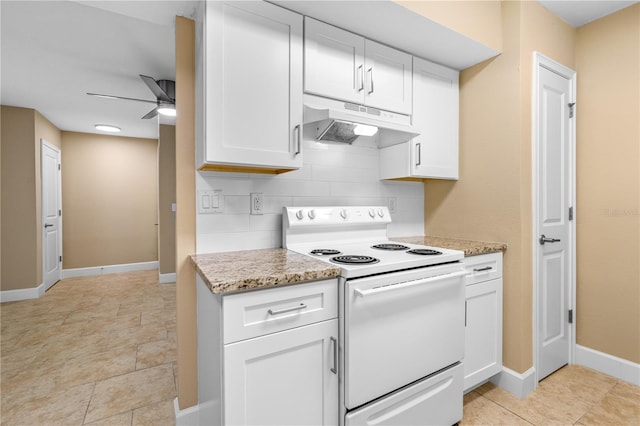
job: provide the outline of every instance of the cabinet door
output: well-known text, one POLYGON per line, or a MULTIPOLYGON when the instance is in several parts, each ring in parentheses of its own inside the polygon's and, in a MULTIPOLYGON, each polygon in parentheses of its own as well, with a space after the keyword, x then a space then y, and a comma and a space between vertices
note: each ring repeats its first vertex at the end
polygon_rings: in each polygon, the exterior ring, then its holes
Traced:
POLYGON ((465 339, 465 356, 463 361, 464 369, 464 389, 467 390, 480 384, 501 371, 502 365, 502 278, 466 286, 465 339))
POLYGON ((301 167, 300 142, 302 119, 302 16, 266 2, 247 1, 239 2, 212 2, 207 2, 206 21, 205 121, 206 125, 204 163, 293 169, 301 167))
POLYGON ((414 86, 413 111, 413 125, 418 128, 421 134, 413 139, 411 152, 412 160, 412 174, 417 177, 423 177, 447 179, 458 179, 458 137, 459 95, 458 82, 459 72, 418 58, 414 58, 413 68, 414 86))
POLYGON ((338 425, 338 390, 337 357, 338 320, 334 319, 224 346, 225 372, 224 382, 225 408, 225 425, 338 425))
POLYGON ((365 82, 364 86, 365 96, 365 105, 406 114, 412 114, 412 57, 408 54, 366 39, 365 46, 365 82))
POLYGON ((305 22, 305 36, 304 59, 305 63, 304 90, 310 93, 360 104, 364 104, 364 38, 346 31, 306 17, 305 22))

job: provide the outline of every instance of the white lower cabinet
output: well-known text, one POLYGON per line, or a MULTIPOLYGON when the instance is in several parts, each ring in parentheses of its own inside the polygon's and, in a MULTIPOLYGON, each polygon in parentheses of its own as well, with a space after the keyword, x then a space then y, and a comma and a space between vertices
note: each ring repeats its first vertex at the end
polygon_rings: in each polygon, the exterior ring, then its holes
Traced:
POLYGON ((338 394, 337 353, 338 319, 306 326, 224 346, 225 369, 224 396, 225 425, 330 425, 338 423, 338 394))
POLYGON ((198 275, 197 295, 198 309, 198 375, 199 425, 335 425, 339 424, 338 403, 338 351, 337 280, 334 279, 227 295, 213 294, 198 275))
POLYGON ((502 253, 493 253, 470 257, 464 259, 465 267, 471 274, 466 280, 465 303, 465 355, 463 363, 464 367, 464 388, 465 392, 470 390, 485 382, 502 370, 502 253))

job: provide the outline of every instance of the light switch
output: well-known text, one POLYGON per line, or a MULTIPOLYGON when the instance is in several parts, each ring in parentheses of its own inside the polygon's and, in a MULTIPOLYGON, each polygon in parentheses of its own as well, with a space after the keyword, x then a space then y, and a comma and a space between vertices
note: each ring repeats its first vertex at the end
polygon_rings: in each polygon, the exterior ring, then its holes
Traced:
POLYGON ((171 210, 172 212, 176 212, 177 210, 177 205, 176 203, 172 203, 171 206, 171 210))
POLYGON ((203 214, 224 213, 224 198, 221 190, 205 190, 203 191, 198 191, 198 213, 203 214))

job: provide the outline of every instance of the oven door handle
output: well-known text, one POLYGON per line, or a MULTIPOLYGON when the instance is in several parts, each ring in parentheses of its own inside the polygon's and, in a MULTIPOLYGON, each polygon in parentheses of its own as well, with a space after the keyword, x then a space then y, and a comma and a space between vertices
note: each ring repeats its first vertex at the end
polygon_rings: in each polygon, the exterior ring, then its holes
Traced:
POLYGON ((469 271, 460 271, 432 277, 405 282, 397 284, 381 286, 366 290, 354 289, 354 293, 359 296, 364 297, 376 294, 384 293, 392 291, 399 290, 418 285, 426 284, 447 279, 461 277, 469 275, 469 271))

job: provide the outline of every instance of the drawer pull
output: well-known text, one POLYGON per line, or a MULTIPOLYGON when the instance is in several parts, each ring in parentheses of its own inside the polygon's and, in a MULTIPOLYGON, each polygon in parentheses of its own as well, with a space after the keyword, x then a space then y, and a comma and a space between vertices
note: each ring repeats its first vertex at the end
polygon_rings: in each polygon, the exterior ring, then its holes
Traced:
POLYGON ((275 310, 269 309, 268 312, 271 315, 277 315, 290 312, 301 310, 307 308, 307 304, 302 303, 298 306, 292 307, 279 310, 275 310))
POLYGON ((473 271, 476 272, 481 272, 488 271, 494 269, 490 266, 485 266, 487 267, 478 268, 474 268, 473 271))

